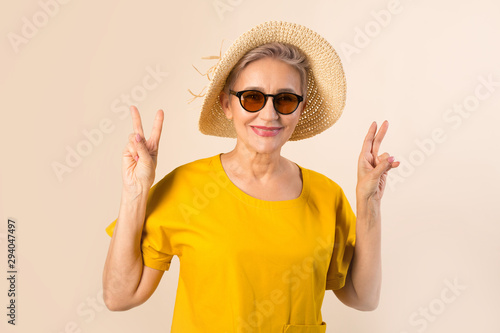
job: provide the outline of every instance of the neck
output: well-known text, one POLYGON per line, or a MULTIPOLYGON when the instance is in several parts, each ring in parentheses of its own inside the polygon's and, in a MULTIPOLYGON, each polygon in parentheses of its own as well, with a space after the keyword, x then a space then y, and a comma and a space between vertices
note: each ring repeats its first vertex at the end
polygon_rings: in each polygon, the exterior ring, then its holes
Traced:
POLYGON ((285 160, 280 154, 280 149, 267 153, 263 153, 248 149, 246 146, 237 142, 236 147, 230 152, 223 154, 224 165, 236 176, 250 180, 265 181, 282 172, 286 169, 285 160))

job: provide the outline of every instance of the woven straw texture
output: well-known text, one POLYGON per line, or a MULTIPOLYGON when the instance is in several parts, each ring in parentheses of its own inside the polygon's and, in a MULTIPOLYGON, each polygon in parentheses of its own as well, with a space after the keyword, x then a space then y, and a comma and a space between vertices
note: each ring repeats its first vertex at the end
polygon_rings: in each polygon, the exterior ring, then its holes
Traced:
POLYGON ((199 121, 199 129, 204 134, 223 137, 235 138, 236 134, 232 122, 226 118, 219 101, 218 97, 224 86, 229 73, 242 56, 252 49, 264 44, 275 42, 287 43, 294 45, 303 51, 309 59, 311 67, 308 73, 307 94, 307 104, 292 135, 289 140, 294 141, 309 138, 318 134, 332 126, 341 115, 345 104, 346 94, 346 80, 340 59, 331 44, 314 31, 297 24, 278 21, 270 21, 259 25, 244 33, 231 45, 217 64, 203 101, 202 109, 199 121))

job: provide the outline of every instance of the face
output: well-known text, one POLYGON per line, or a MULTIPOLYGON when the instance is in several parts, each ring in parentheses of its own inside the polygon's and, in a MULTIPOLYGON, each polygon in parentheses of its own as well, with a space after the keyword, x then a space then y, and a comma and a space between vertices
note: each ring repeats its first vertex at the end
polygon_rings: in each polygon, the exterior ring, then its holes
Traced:
MULTIPOLYGON (((232 119, 237 135, 237 145, 244 145, 249 151, 267 154, 278 152, 292 134, 297 124, 305 103, 301 102, 296 110, 291 114, 286 115, 280 114, 274 109, 272 97, 268 97, 266 104, 260 111, 252 113, 244 110, 237 96, 221 93, 220 99, 222 107, 227 118, 232 119)), ((282 61, 270 58, 263 58, 250 63, 242 70, 234 85, 231 89, 236 92, 244 90, 257 90, 267 94, 276 94, 280 92, 290 92, 301 95, 300 75, 296 69, 282 61)))

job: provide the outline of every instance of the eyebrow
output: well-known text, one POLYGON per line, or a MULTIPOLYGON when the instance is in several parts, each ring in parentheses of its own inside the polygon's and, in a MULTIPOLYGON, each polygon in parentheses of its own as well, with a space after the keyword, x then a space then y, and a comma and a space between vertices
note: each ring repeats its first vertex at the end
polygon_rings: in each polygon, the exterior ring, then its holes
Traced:
MULTIPOLYGON (((277 89, 279 90, 275 93, 279 93, 288 92, 296 94, 296 93, 293 89, 289 88, 284 88, 280 89, 277 89)), ((251 87, 247 87, 244 89, 242 90, 256 90, 262 92, 263 92, 264 88, 263 90, 262 87, 254 86, 249 86, 251 87)))

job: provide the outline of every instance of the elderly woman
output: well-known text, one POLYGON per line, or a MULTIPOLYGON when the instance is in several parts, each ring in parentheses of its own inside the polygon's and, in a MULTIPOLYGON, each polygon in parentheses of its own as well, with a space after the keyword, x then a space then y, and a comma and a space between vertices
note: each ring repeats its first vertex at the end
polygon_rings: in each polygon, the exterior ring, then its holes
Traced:
POLYGON ((381 282, 381 223, 380 206, 388 170, 399 165, 388 153, 378 155, 379 147, 389 125, 385 121, 376 135, 376 122, 371 124, 363 144, 358 164, 358 181, 356 189, 356 218, 340 186, 322 174, 304 168, 281 156, 281 149, 288 140, 299 140, 316 135, 332 125, 340 116, 345 100, 345 79, 338 56, 328 42, 304 26, 282 22, 266 22, 240 36, 219 61, 205 97, 200 120, 200 130, 205 134, 237 138, 234 150, 185 164, 175 169, 153 186, 163 115, 161 109, 157 112, 150 138, 146 142, 138 109, 131 107, 134 129, 123 155, 123 190, 118 218, 106 230, 112 236, 103 276, 105 303, 110 310, 121 311, 140 305, 152 295, 174 255, 180 258, 180 273, 171 332, 326 332, 326 323, 322 320, 321 308, 325 290, 332 290, 345 305, 361 310, 374 310, 378 305, 381 282))

